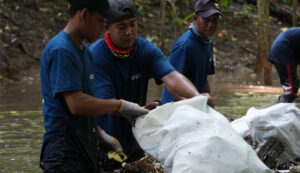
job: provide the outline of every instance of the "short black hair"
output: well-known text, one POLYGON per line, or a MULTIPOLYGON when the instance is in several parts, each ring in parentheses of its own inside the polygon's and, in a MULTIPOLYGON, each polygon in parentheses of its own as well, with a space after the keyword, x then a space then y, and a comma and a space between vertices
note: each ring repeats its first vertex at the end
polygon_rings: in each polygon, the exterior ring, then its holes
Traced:
POLYGON ((97 11, 101 13, 101 14, 107 12, 110 8, 109 4, 107 0, 68 0, 69 4, 69 16, 72 17, 75 15, 78 10, 81 10, 85 8, 89 10, 90 11, 97 11))

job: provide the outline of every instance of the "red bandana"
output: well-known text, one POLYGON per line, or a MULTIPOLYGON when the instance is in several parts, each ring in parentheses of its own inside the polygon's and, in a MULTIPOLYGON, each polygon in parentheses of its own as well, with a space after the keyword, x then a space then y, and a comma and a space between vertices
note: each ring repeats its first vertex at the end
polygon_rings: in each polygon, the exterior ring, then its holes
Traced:
POLYGON ((128 58, 133 50, 134 50, 134 46, 130 47, 129 49, 123 50, 116 48, 113 44, 110 38, 110 36, 108 32, 106 32, 105 37, 105 41, 111 51, 115 56, 119 58, 124 59, 128 58))

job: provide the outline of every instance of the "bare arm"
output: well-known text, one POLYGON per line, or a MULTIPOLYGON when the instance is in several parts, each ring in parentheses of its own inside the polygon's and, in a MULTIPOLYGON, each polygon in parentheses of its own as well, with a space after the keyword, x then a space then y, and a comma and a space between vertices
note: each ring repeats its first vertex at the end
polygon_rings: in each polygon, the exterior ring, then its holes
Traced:
POLYGON ((183 75, 176 71, 174 71, 170 73, 162 78, 162 80, 164 84, 164 86, 169 92, 176 100, 181 100, 194 97, 195 96, 200 95, 195 86, 183 75))
POLYGON ((211 107, 215 107, 215 106, 213 102, 212 98, 210 94, 211 94, 210 87, 207 79, 206 81, 204 91, 206 93, 201 94, 203 93, 200 94, 205 95, 208 97, 208 105, 213 106, 211 107))
POLYGON ((204 89, 204 92, 207 93, 211 94, 210 87, 207 79, 206 81, 204 89))
POLYGON ((70 92, 64 92, 63 95, 66 103, 68 107, 72 114, 78 115, 95 116, 110 113, 114 113, 118 112, 121 106, 121 100, 111 99, 105 100, 96 98, 84 93, 81 91, 74 91, 70 92))

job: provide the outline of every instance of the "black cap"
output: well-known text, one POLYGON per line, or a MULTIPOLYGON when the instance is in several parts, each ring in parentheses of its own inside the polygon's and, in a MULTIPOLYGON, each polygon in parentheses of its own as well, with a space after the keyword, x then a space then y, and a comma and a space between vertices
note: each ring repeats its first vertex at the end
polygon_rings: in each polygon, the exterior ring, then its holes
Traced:
POLYGON ((68 0, 70 4, 70 9, 73 10, 81 10, 85 8, 86 8, 89 10, 91 10, 98 11, 98 12, 106 17, 110 17, 111 16, 115 17, 119 17, 123 14, 116 10, 111 9, 107 0, 68 0))
POLYGON ((137 17, 136 16, 136 8, 135 4, 133 0, 108 0, 111 8, 118 11, 122 13, 122 14, 123 15, 118 17, 114 16, 108 16, 107 19, 107 24, 113 23, 124 20, 131 18, 137 17), (125 13, 123 13, 125 11, 127 12, 125 13), (129 12, 128 14, 127 11, 129 12))
POLYGON ((223 16, 222 12, 221 11, 221 6, 218 0, 198 0, 195 5, 195 13, 198 14, 203 17, 208 17, 214 14, 218 14, 222 16, 223 16))

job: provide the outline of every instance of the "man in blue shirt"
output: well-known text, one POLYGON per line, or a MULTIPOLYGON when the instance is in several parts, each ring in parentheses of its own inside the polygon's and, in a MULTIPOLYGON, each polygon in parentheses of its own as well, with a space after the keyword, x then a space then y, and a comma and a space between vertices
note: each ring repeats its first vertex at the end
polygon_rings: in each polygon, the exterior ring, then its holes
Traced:
MULTIPOLYGON (((184 75, 195 85, 199 92, 204 93, 210 93, 209 85, 207 80, 207 76, 215 73, 213 55, 213 44, 210 38, 217 30, 220 17, 222 17, 222 14, 220 10, 220 3, 215 0, 198 0, 195 5, 194 23, 191 24, 188 31, 183 34, 174 44, 170 54, 169 60, 171 64, 175 67, 175 69, 184 75)), ((178 100, 170 94, 166 88, 164 88, 162 93, 162 97, 161 99, 163 104, 169 102, 178 100)))
POLYGON ((278 101, 280 103, 291 103, 297 98, 297 94, 299 86, 299 80, 297 76, 297 65, 300 64, 300 27, 295 27, 287 30, 279 34, 273 43, 269 54, 268 59, 271 63, 273 63, 277 70, 280 80, 280 82, 284 91, 283 95, 279 96, 278 101))
POLYGON ((50 173, 73 172, 100 172, 99 159, 98 153, 100 148, 95 116, 110 113, 132 120, 138 116, 145 114, 147 110, 137 106, 133 103, 123 100, 117 100, 113 99, 107 100, 100 99, 93 97, 93 81, 94 77, 93 68, 93 59, 92 54, 87 46, 82 40, 95 41, 104 28, 105 16, 122 16, 120 12, 110 9, 107 0, 69 0, 70 5, 69 12, 71 16, 66 27, 53 38, 49 42, 43 52, 41 59, 41 83, 43 102, 43 108, 45 132, 43 139, 40 161, 40 166, 44 172, 50 173))
MULTIPOLYGON (((135 3, 131 0, 109 0, 111 7, 122 12, 123 16, 119 18, 107 18, 107 25, 105 38, 97 41, 90 46, 95 58, 95 92, 97 97, 107 99, 111 98, 124 99, 144 105, 146 104, 146 97, 149 79, 154 78, 157 84, 163 83, 168 90, 179 100, 199 95, 199 93, 189 80, 175 70, 169 63, 160 49, 153 44, 142 38, 137 36, 137 24, 135 3)), ((136 141, 132 133, 131 124, 123 118, 106 115, 98 118, 98 125, 109 134, 117 138, 120 142, 124 150, 125 154, 129 157, 128 161, 132 161, 142 156, 143 152, 136 141)))

